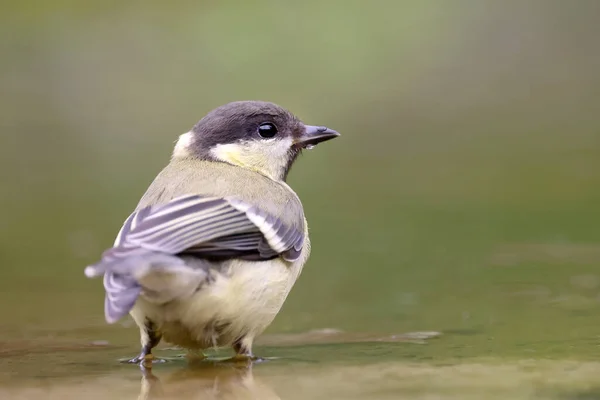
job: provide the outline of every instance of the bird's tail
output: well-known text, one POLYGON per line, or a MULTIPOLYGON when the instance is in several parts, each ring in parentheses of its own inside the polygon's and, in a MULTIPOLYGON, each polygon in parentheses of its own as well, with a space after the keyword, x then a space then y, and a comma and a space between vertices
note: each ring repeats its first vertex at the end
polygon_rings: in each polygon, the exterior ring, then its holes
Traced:
POLYGON ((142 251, 137 254, 120 257, 114 248, 105 253, 101 261, 85 268, 85 275, 90 278, 104 276, 105 300, 105 318, 108 323, 114 323, 130 312, 140 295, 152 303, 163 304, 176 298, 192 292, 206 276, 206 271, 199 269, 193 269, 187 266, 181 258, 167 254, 148 251, 142 251))

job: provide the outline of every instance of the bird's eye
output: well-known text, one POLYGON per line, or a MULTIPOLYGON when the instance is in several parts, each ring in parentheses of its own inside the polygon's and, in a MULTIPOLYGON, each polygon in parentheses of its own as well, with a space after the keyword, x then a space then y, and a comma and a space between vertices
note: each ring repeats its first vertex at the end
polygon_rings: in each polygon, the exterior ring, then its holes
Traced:
POLYGON ((259 126, 258 131, 259 135, 264 138, 272 138, 278 133, 277 129, 275 125, 271 123, 263 123, 259 126))

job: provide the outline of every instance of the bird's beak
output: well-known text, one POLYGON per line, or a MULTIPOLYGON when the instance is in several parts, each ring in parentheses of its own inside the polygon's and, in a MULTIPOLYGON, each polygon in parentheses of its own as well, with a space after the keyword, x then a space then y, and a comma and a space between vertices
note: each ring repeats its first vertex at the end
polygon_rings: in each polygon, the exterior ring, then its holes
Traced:
POLYGON ((294 142, 297 146, 305 148, 314 146, 322 142, 341 136, 337 131, 321 126, 317 126, 305 125, 305 130, 303 134, 299 137, 294 142))

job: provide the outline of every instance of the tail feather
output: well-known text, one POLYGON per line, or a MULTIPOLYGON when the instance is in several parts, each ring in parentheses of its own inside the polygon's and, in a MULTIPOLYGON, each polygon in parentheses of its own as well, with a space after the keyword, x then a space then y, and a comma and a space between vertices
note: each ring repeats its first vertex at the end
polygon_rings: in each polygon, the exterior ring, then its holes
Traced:
POLYGON ((160 304, 191 293, 207 277, 204 269, 187 266, 183 259, 171 255, 149 251, 123 257, 112 257, 109 252, 99 263, 88 266, 85 270, 86 277, 98 277, 104 275, 103 283, 106 292, 105 299, 105 318, 108 323, 112 324, 129 313, 134 306, 139 296, 143 295, 149 301, 160 304))
POLYGON ((114 323, 129 313, 141 292, 142 288, 132 276, 109 272, 104 275, 104 286, 106 291, 105 298, 105 319, 110 324, 114 323))

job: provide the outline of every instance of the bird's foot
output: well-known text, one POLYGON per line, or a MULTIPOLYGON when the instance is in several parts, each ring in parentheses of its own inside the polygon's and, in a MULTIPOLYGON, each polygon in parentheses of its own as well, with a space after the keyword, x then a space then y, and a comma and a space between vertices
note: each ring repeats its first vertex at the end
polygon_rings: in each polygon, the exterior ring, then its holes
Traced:
POLYGON ((240 354, 237 354, 226 361, 232 362, 238 364, 250 364, 259 363, 265 361, 265 359, 254 355, 255 354, 249 353, 244 353, 240 354))
POLYGON ((252 354, 237 354, 231 358, 232 360, 247 361, 256 361, 261 360, 263 359, 259 357, 252 354))
POLYGON ((254 355, 252 351, 252 338, 243 338, 235 342, 232 347, 235 352, 235 356, 227 361, 238 363, 252 364, 263 361, 265 360, 254 355))
POLYGON ((158 358, 151 354, 145 354, 143 353, 131 359, 127 359, 120 361, 128 364, 134 364, 143 366, 147 367, 151 367, 152 363, 153 364, 163 363, 167 361, 164 359, 158 358))

